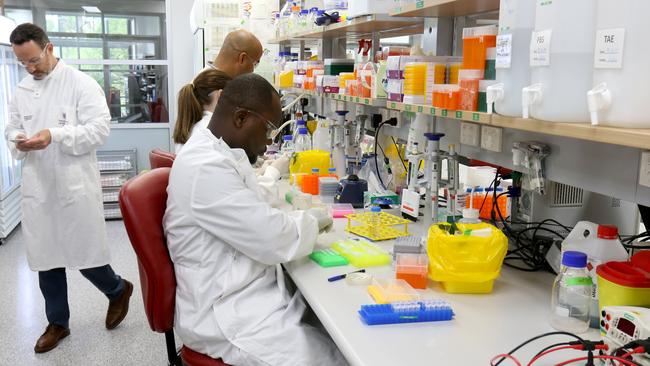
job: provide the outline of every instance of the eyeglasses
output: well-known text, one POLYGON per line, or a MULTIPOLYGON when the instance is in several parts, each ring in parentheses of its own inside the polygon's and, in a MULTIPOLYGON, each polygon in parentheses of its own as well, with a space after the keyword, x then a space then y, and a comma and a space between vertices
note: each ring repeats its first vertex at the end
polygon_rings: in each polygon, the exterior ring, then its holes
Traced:
POLYGON ((46 53, 47 49, 47 48, 50 43, 46 43, 45 47, 38 57, 39 58, 34 58, 30 60, 26 61, 19 61, 19 65, 23 67, 34 66, 35 66, 41 63, 46 53))
POLYGON ((253 65, 253 66, 255 70, 258 66, 260 61, 258 59, 257 61, 253 59, 253 58, 249 56, 247 52, 243 51, 243 52, 246 56, 247 57, 250 59, 253 65))
POLYGON ((243 110, 258 117, 266 122, 266 130, 267 128, 266 135, 267 139, 273 139, 275 134, 276 127, 275 124, 259 113, 245 108, 239 108, 237 109, 243 110))

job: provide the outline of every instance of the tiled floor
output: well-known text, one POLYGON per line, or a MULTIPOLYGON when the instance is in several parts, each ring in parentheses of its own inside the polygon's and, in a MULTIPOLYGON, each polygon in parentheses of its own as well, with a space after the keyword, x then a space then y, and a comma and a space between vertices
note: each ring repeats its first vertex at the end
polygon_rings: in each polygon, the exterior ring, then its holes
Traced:
POLYGON ((37 273, 31 271, 27 265, 21 227, 17 228, 0 248, 0 340, 0 365, 166 365, 166 359, 164 335, 150 331, 144 312, 136 258, 129 241, 122 221, 108 221, 107 225, 112 257, 112 266, 117 273, 134 283, 134 292, 131 300, 129 313, 121 325, 113 331, 105 330, 104 321, 108 300, 77 271, 68 271, 68 289, 71 314, 70 325, 71 335, 62 341, 57 348, 47 353, 36 355, 33 350, 35 342, 47 324, 44 312, 44 302, 38 286, 37 273))

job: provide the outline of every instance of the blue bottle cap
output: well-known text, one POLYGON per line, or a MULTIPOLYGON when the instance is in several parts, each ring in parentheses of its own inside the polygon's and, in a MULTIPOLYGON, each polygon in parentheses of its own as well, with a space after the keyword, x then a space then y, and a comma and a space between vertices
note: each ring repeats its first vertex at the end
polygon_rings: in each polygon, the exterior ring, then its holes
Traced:
POLYGON ((484 188, 482 187, 476 187, 475 190, 475 192, 484 192, 484 188))
POLYGON ((587 255, 584 253, 576 251, 567 251, 563 253, 562 261, 562 265, 569 267, 578 268, 585 268, 587 265, 587 255))
POLYGON ((292 141, 293 137, 292 135, 284 135, 283 137, 283 141, 292 141))
POLYGON ((336 171, 336 168, 330 168, 329 167, 328 172, 333 173, 337 172, 336 171))
POLYGON ((313 8, 310 8, 309 12, 317 12, 320 10, 316 7, 311 7, 313 8))
POLYGON ((309 10, 303 9, 300 13, 304 15, 305 15, 309 14, 309 10))
POLYGON ((306 125, 306 121, 301 119, 302 120, 297 120, 296 123, 298 125, 306 125))
POLYGON ((371 208, 371 212, 375 213, 376 212, 381 212, 381 208, 378 206, 372 206, 371 208))
POLYGON ((304 135, 308 134, 308 132, 307 128, 300 128, 299 130, 299 134, 304 135))
POLYGON ((319 168, 312 168, 312 173, 319 173, 319 168))

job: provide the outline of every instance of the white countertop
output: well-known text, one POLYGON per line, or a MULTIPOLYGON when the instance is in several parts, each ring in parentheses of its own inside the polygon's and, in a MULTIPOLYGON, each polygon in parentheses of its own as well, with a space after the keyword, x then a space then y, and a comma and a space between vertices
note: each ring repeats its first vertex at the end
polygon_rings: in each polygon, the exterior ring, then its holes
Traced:
MULTIPOLYGON (((507 352, 525 340, 542 333, 553 331, 547 320, 550 306, 551 288, 554 276, 548 273, 530 273, 514 270, 504 266, 491 294, 475 295, 446 294, 438 284, 429 280, 428 289, 423 292, 427 297, 445 299, 451 304, 455 317, 452 321, 368 326, 364 324, 358 313, 361 305, 374 303, 364 286, 350 286, 343 280, 331 283, 327 281, 328 277, 353 271, 356 267, 348 266, 324 268, 307 258, 303 258, 284 265, 305 298, 351 365, 359 366, 402 365, 487 365, 493 356, 507 352)), ((524 364, 541 349, 551 344, 564 341, 570 338, 553 336, 537 341, 514 354, 524 364)), ((563 351, 540 360, 534 365, 549 365, 552 360, 559 361, 587 355, 583 352, 563 351)), ((366 268, 367 273, 383 278, 395 278, 394 270, 389 266, 366 268)), ((348 235, 344 230, 347 219, 335 219, 334 235, 344 237, 348 235)), ((599 334, 595 329, 579 336, 594 340, 599 339, 599 334)), ((409 225, 409 231, 414 234, 422 234, 423 224, 409 225)), ((393 240, 377 243, 385 249, 392 251, 393 240)), ((513 361, 504 361, 501 365, 513 365, 513 361)), ((331 239, 324 242, 331 244, 331 239)))

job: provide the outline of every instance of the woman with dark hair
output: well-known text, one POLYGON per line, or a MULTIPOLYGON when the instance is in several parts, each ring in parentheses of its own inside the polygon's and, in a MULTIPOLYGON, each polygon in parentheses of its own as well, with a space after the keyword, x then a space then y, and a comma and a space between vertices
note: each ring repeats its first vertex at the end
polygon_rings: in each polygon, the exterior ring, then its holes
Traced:
POLYGON ((180 90, 178 98, 178 115, 173 134, 173 139, 176 144, 175 151, 178 154, 191 135, 196 128, 206 128, 211 118, 213 112, 217 103, 220 92, 231 78, 224 72, 213 69, 202 71, 191 83, 187 84, 180 90))

